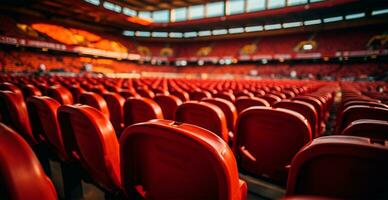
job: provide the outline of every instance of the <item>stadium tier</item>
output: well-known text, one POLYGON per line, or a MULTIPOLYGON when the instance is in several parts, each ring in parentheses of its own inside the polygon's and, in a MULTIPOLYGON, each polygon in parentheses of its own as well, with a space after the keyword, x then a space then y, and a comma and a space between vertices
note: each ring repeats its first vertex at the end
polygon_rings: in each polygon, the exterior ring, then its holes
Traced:
POLYGON ((154 0, 139 1, 133 0, 4 0, 0 8, 0 199, 13 200, 97 200, 250 200, 281 199, 285 200, 388 199, 388 5, 386 0, 365 1, 357 0, 154 0))

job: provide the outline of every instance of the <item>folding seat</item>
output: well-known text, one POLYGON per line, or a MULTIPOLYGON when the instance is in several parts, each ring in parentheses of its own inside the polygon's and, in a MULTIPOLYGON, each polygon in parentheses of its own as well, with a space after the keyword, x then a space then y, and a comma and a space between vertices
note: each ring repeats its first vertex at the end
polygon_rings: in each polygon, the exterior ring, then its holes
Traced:
POLYGON ((201 127, 211 131, 217 135, 221 138, 226 142, 228 142, 228 131, 227 124, 225 116, 223 112, 219 107, 215 105, 210 103, 193 101, 189 101, 182 104, 177 108, 175 116, 175 120, 181 122, 193 124, 201 127))
POLYGON ((5 83, 1 83, 0 86, 0 90, 3 91, 10 91, 20 95, 23 96, 23 94, 21 90, 15 85, 11 83, 7 82, 3 82, 5 83))
POLYGON ((316 195, 339 199, 388 199, 387 189, 388 183, 388 146, 387 142, 376 143, 367 138, 348 136, 327 136, 318 138, 314 140, 303 148, 293 159, 289 175, 286 194, 290 196, 293 195, 316 195))
POLYGON ((105 87, 101 85, 97 85, 91 88, 91 92, 93 92, 100 95, 108 91, 104 88, 105 87))
POLYGON ((154 101, 161 107, 164 118, 165 119, 174 120, 175 113, 178 106, 182 104, 182 102, 178 97, 171 95, 167 95, 158 93, 154 98, 154 101))
POLYGON ((281 101, 276 103, 271 107, 278 108, 282 108, 292 110, 299 113, 305 117, 308 121, 310 125, 312 132, 313 139, 314 138, 318 137, 317 130, 318 132, 318 116, 316 111, 312 105, 308 103, 302 101, 296 100, 283 100, 281 101))
POLYGON ((306 144, 312 139, 311 130, 307 120, 300 113, 286 109, 261 107, 257 106, 246 109, 240 114, 237 121, 235 141, 233 147, 238 159, 239 166, 245 171, 256 176, 260 176, 267 177, 275 181, 280 183, 285 181, 288 167, 294 155, 306 144))
POLYGON ((235 97, 237 98, 245 96, 246 97, 254 97, 255 95, 251 92, 250 92, 247 90, 241 90, 235 93, 235 97))
POLYGON ((255 97, 238 97, 235 103, 236 107, 238 113, 240 113, 245 109, 254 106, 259 106, 270 107, 270 104, 265 100, 261 98, 255 97))
POLYGON ((298 96, 294 98, 293 99, 293 100, 297 100, 305 102, 310 104, 313 105, 318 115, 318 135, 320 135, 324 132, 325 128, 325 124, 323 120, 323 107, 321 102, 315 98, 310 96, 298 96))
POLYGON ((372 139, 381 141, 388 140, 388 121, 380 120, 364 119, 360 119, 352 122, 342 131, 342 135, 348 135, 364 137, 372 138, 372 139))
POLYGON ((161 107, 154 101, 151 99, 146 98, 142 97, 131 97, 126 100, 126 101, 124 105, 124 122, 125 126, 128 126, 133 124, 147 121, 153 119, 163 119, 163 115, 161 107))
POLYGON ((265 91, 261 89, 258 89, 253 92, 255 96, 256 97, 265 95, 267 93, 265 91))
POLYGON ((110 116, 110 120, 117 134, 121 133, 124 127, 124 116, 123 109, 125 101, 123 97, 116 93, 111 92, 107 92, 102 95, 105 100, 106 103, 109 111, 110 116))
POLYGON ((59 126, 57 118, 57 111, 60 105, 55 99, 45 96, 35 96, 28 99, 27 102, 28 111, 31 122, 31 127, 36 139, 40 142, 44 143, 50 147, 62 161, 69 160, 64 146, 63 139, 59 126))
POLYGON ((124 89, 120 90, 119 94, 126 99, 130 97, 135 97, 140 96, 133 90, 124 89))
POLYGON ((212 96, 210 92, 201 90, 197 90, 190 93, 190 100, 196 100, 198 101, 204 98, 211 98, 212 96))
POLYGON ((276 96, 280 98, 281 99, 286 99, 287 97, 284 93, 277 91, 271 91, 267 94, 271 94, 276 96))
POLYGON ((184 91, 174 90, 176 91, 171 91, 170 94, 175 96, 179 98, 183 102, 189 101, 190 97, 188 93, 184 91))
POLYGON ((139 124, 131 126, 124 130, 122 137, 120 139, 122 188, 129 193, 135 190, 142 195, 144 199, 183 199, 187 200, 208 199, 215 199, 242 200, 246 199, 247 187, 244 181, 239 180, 236 162, 232 152, 226 143, 209 131, 193 125, 166 120, 154 120, 139 124))
POLYGON ((337 134, 341 134, 344 128, 350 124, 352 122, 356 120, 363 119, 368 119, 383 120, 388 121, 388 109, 384 108, 368 106, 358 106, 354 105, 356 106, 350 106, 345 109, 341 114, 336 128, 336 132, 337 134))
POLYGON ((229 132, 229 136, 233 136, 231 138, 233 137, 234 130, 237 118, 237 110, 233 103, 224 99, 218 98, 206 98, 201 100, 204 102, 211 103, 219 107, 223 112, 226 118, 228 128, 229 132))
POLYGON ((24 98, 27 99, 30 97, 35 96, 42 96, 42 94, 40 90, 38 88, 31 84, 27 84, 21 87, 21 88, 24 98))
POLYGON ((262 96, 260 96, 258 97, 265 100, 271 105, 272 105, 277 102, 281 101, 281 98, 275 95, 271 94, 266 94, 262 96))
POLYGON ((139 95, 146 98, 153 99, 155 95, 154 92, 151 91, 151 90, 143 88, 140 88, 136 90, 139 95))
POLYGON ((70 91, 66 88, 62 86, 58 85, 56 85, 49 87, 46 91, 46 95, 56 100, 62 105, 69 104, 73 104, 73 97, 70 91))
POLYGON ((81 104, 88 105, 95 108, 100 111, 109 119, 110 119, 110 114, 107 103, 106 102, 104 98, 98 94, 93 92, 85 92, 80 95, 79 101, 81 104))
POLYGON ((83 88, 77 85, 73 85, 68 88, 71 93, 73 97, 74 103, 79 103, 79 98, 82 93, 86 92, 83 88))
POLYGON ((16 93, 9 91, 0 91, 0 111, 2 118, 2 122, 8 126, 14 129, 23 136, 26 141, 31 145, 38 144, 33 134, 31 129, 30 122, 26 105, 22 95, 20 93, 16 93))
POLYGON ((19 200, 29 199, 36 200, 34 199, 45 200, 57 200, 57 193, 50 179, 47 177, 33 151, 27 142, 16 132, 3 124, 0 123, 0 158, 1 162, 0 167, 1 181, 0 179, 1 190, 0 194, 2 199, 19 200))
POLYGON ((388 105, 382 104, 384 103, 379 103, 371 101, 347 101, 347 102, 343 104, 343 108, 346 108, 350 106, 356 105, 360 105, 371 106, 375 107, 388 108, 388 105))
POLYGON ((105 191, 111 194, 121 194, 120 185, 121 185, 120 174, 120 165, 119 144, 113 126, 103 113, 92 107, 85 105, 64 105, 58 108, 58 120, 63 137, 65 148, 68 154, 74 160, 80 162, 84 169, 95 183, 105 191))
POLYGON ((213 97, 218 98, 224 99, 229 101, 233 103, 236 101, 236 97, 232 94, 234 93, 226 92, 219 92, 215 94, 214 93, 213 97))

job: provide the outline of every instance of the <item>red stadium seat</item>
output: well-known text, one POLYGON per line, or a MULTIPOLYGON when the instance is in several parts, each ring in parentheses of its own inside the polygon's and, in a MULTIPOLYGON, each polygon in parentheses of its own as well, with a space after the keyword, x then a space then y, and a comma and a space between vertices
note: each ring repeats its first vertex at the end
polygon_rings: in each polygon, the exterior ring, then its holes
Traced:
POLYGON ((281 98, 273 94, 266 94, 262 96, 260 96, 258 97, 265 100, 271 105, 272 105, 277 102, 281 101, 281 98))
POLYGON ((368 119, 383 120, 388 121, 388 109, 384 108, 368 106, 360 106, 354 105, 356 106, 350 106, 345 109, 341 114, 339 117, 341 118, 338 120, 339 124, 337 124, 337 134, 341 134, 342 130, 352 122, 356 120, 363 119, 368 119))
POLYGON ((154 101, 150 99, 141 97, 132 97, 128 99, 127 99, 124 105, 124 122, 125 126, 128 126, 133 124, 147 121, 153 119, 163 119, 163 114, 161 109, 159 105, 154 101))
POLYGON ((235 106, 231 102, 224 99, 218 98, 206 98, 201 100, 208 103, 211 103, 219 107, 223 112, 226 118, 227 124, 229 131, 229 133, 233 133, 234 131, 235 126, 237 118, 237 111, 235 106))
POLYGON ((189 101, 190 97, 188 93, 183 91, 171 91, 170 94, 175 96, 179 98, 183 102, 189 101))
POLYGON ((236 101, 236 97, 231 93, 227 92, 219 92, 215 94, 214 93, 213 97, 218 98, 224 99, 229 101, 233 103, 236 101))
POLYGON ((255 97, 238 97, 235 103, 238 114, 239 113, 248 108, 254 106, 259 106, 270 107, 270 104, 265 100, 261 98, 255 97))
POLYGON ((287 185, 287 195, 317 195, 327 197, 342 199, 388 199, 387 189, 388 181, 388 147, 386 142, 376 143, 366 138, 347 136, 327 136, 318 138, 303 148, 295 157, 292 162, 287 185))
POLYGON ((146 98, 153 99, 155 95, 154 92, 148 89, 142 88, 140 88, 136 90, 138 94, 142 97, 146 98))
POLYGON ((74 103, 79 103, 79 98, 82 93, 86 92, 83 88, 77 85, 74 85, 69 87, 69 91, 70 91, 73 97, 74 103))
POLYGON ((174 120, 175 113, 178 106, 182 104, 182 102, 179 98, 172 95, 160 94, 156 94, 155 98, 154 96, 154 101, 158 103, 159 106, 161 107, 164 118, 164 119, 173 120, 174 120))
POLYGON ((269 108, 257 106, 244 110, 239 116, 237 123, 236 133, 234 145, 235 152, 238 156, 239 166, 248 172, 257 176, 263 176, 271 178, 277 181, 284 181, 286 176, 287 168, 295 154, 306 144, 312 139, 311 129, 306 119, 300 114, 294 111, 280 108, 269 108))
POLYGON ((29 118, 27 108, 22 95, 19 93, 14 93, 10 91, 0 91, 0 110, 2 118, 2 122, 8 126, 14 129, 23 136, 26 141, 32 145, 38 144, 32 132, 29 118))
POLYGON ((68 156, 65 149, 63 141, 63 137, 61 133, 57 118, 57 111, 60 105, 57 101, 49 97, 45 96, 35 96, 27 99, 27 104, 32 130, 36 138, 50 147, 56 154, 61 160, 68 160, 68 156))
POLYGON ((111 92, 107 92, 102 95, 106 102, 110 115, 110 120, 117 134, 121 133, 124 127, 124 114, 123 109, 125 101, 123 97, 116 93, 111 92))
POLYGON ((0 91, 10 91, 20 95, 23 96, 23 94, 21 90, 15 85, 11 83, 7 82, 3 82, 5 83, 1 83, 0 86, 0 91))
POLYGON ((201 127, 213 132, 221 138, 226 142, 228 142, 228 131, 227 124, 225 116, 223 112, 219 107, 215 105, 210 103, 193 101, 189 101, 184 103, 177 108, 175 118, 176 121, 193 124, 201 127))
POLYGON ((309 96, 298 96, 294 98, 293 99, 293 100, 297 100, 305 102, 310 104, 313 105, 317 113, 318 117, 318 135, 320 135, 324 132, 325 128, 323 112, 323 106, 321 102, 317 99, 313 97, 309 96))
POLYGON ((121 179, 120 178, 120 165, 119 144, 113 127, 109 120, 105 117, 103 113, 92 107, 84 105, 65 105, 58 108, 58 119, 63 137, 66 150, 73 159, 79 161, 94 181, 105 190, 113 194, 120 192, 121 179))
POLYGON ((38 88, 31 84, 26 84, 21 87, 21 89, 23 93, 24 98, 27 99, 30 97, 35 96, 42 96, 42 94, 40 90, 38 88))
POLYGON ((88 105, 95 108, 100 111, 109 119, 110 119, 110 114, 107 103, 106 102, 104 98, 98 94, 93 92, 84 92, 86 93, 82 93, 79 98, 79 101, 81 104, 88 105))
POLYGON ((361 119, 360 120, 356 120, 352 122, 342 131, 342 135, 350 135, 355 136, 366 137, 371 138, 375 140, 382 140, 380 141, 388 140, 388 121, 382 120, 361 119))
POLYGON ((74 104, 73 97, 70 91, 64 87, 59 85, 55 85, 50 87, 46 90, 46 95, 56 100, 62 105, 69 104, 74 104))
POLYGON ((183 199, 187 200, 196 199, 219 199, 242 200, 246 199, 246 184, 238 179, 238 175, 237 166, 232 152, 224 141, 207 130, 192 125, 165 120, 153 120, 148 122, 131 126, 124 130, 122 137, 120 138, 121 152, 122 186, 128 193, 136 188, 143 196, 146 199, 183 199))
POLYGON ((132 97, 136 97, 140 96, 133 90, 129 90, 123 89, 119 92, 120 94, 120 95, 126 99, 127 98, 132 97))
POLYGON ((279 102, 278 102, 273 105, 274 108, 282 108, 292 110, 301 114, 307 119, 310 125, 312 132, 313 139, 314 138, 318 137, 318 136, 317 130, 318 132, 318 118, 317 113, 313 106, 310 104, 302 101, 294 100, 283 100, 279 102))
POLYGON ((0 161, 1 159, 0 170, 1 177, 0 184, 2 189, 0 193, 2 199, 17 200, 33 199, 46 200, 56 200, 57 196, 56 191, 52 183, 43 170, 31 147, 13 130, 3 124, 0 123, 0 161))
POLYGON ((204 98, 210 98, 212 97, 211 93, 207 91, 197 90, 190 93, 190 100, 196 100, 198 101, 204 98))

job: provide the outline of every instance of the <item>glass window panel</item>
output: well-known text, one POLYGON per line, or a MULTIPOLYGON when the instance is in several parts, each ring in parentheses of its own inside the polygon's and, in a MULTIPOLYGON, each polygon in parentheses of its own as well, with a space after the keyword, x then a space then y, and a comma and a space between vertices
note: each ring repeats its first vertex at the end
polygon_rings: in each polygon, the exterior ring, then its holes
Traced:
POLYGON ((229 14, 237 14, 242 13, 244 12, 244 8, 245 0, 229 0, 229 14))
POLYGON ((265 0, 247 0, 247 12, 259 11, 260 10, 265 10, 265 0))
POLYGON ((169 11, 167 10, 161 10, 157 11, 154 11, 153 14, 153 21, 156 22, 169 22, 169 11))
POLYGON ((189 9, 190 15, 190 19, 199 19, 204 17, 204 5, 196 5, 194 6, 190 6, 189 9))
POLYGON ((268 0, 268 9, 280 8, 285 6, 285 0, 268 0))
POLYGON ((222 16, 224 15, 224 2, 222 1, 220 2, 208 3, 206 7, 207 11, 207 17, 211 17, 222 16))
POLYGON ((183 21, 187 20, 187 8, 185 7, 181 8, 174 9, 174 21, 183 21))
POLYGON ((123 9, 123 14, 127 15, 128 16, 136 16, 136 11, 125 7, 123 9))
POLYGON ((308 0, 288 0, 287 2, 288 6, 292 6, 296 5, 307 4, 308 2, 308 0))
POLYGON ((151 19, 151 12, 147 11, 140 11, 138 14, 139 17, 142 18, 151 19))

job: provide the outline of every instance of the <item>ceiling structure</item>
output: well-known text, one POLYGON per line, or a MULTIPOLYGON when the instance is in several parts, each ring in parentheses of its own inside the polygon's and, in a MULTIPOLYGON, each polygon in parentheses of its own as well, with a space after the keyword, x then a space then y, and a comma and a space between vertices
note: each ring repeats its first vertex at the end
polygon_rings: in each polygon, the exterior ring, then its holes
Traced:
POLYGON ((136 10, 141 11, 145 10, 150 11, 167 9, 171 9, 181 7, 185 7, 198 4, 204 4, 210 2, 221 1, 219 0, 141 0, 143 1, 135 0, 114 0, 111 2, 114 2, 120 4, 125 4, 129 7, 136 10))
MULTIPOLYGON (((287 8, 248 13, 219 17, 207 18, 196 20, 190 20, 183 22, 168 23, 160 24, 153 24, 146 26, 134 23, 130 23, 127 16, 121 13, 116 13, 105 9, 101 6, 94 6, 82 0, 3 0, 0 6, 0 13, 13 16, 16 19, 21 21, 36 20, 78 28, 84 28, 88 30, 96 30, 100 32, 107 32, 115 34, 122 34, 123 30, 167 31, 176 31, 180 32, 209 30, 209 27, 215 28, 230 28, 257 25, 261 25, 267 23, 278 23, 296 20, 304 20, 308 19, 321 18, 365 11, 375 8, 387 7, 387 0, 381 0, 367 1, 357 0, 340 0, 349 3, 338 5, 339 0, 326 0, 324 6, 315 8, 313 4, 309 7, 301 6, 297 9, 292 7, 291 12, 282 12, 287 8)), ((148 9, 166 9, 167 7, 172 8, 210 2, 209 0, 110 0, 108 1, 132 8, 141 10, 148 9)))

